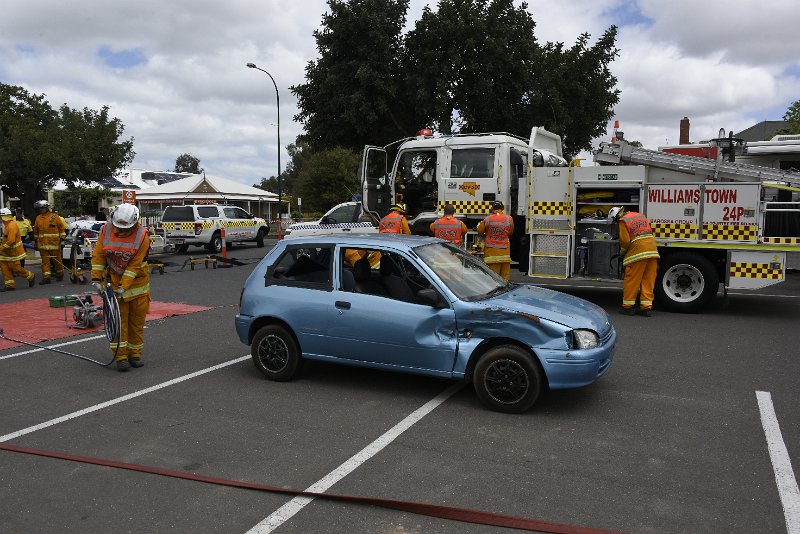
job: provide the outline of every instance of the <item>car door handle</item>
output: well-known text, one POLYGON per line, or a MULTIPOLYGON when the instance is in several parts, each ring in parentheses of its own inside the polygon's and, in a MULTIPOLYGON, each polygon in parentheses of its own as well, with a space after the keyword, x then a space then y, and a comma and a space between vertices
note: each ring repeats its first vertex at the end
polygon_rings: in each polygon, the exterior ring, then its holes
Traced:
POLYGON ((342 301, 336 301, 335 304, 336 308, 343 309, 349 309, 351 308, 351 304, 350 302, 342 301))

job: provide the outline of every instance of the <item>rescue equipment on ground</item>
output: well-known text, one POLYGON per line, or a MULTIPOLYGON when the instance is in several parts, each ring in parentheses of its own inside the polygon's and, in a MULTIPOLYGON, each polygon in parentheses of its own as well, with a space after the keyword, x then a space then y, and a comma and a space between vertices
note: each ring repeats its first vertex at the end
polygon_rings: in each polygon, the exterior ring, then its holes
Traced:
MULTIPOLYGON (((103 303, 102 308, 94 306, 89 295, 87 300, 79 301, 73 310, 73 317, 77 324, 70 327, 83 328, 91 328, 90 323, 97 327, 101 321, 104 327, 105 336, 110 343, 119 339, 121 328, 121 321, 119 304, 111 285, 107 284, 104 290, 100 292, 103 303)), ((85 356, 55 348, 32 343, 8 337, 4 334, 4 330, 0 327, 0 338, 13 342, 74 357, 100 366, 107 367, 113 364, 116 358, 116 350, 109 362, 101 362, 85 356)))

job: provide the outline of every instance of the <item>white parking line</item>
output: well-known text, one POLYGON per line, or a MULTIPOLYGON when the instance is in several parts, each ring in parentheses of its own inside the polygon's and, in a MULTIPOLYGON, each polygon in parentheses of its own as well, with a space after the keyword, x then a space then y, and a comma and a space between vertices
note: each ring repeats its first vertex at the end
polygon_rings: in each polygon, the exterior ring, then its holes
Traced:
MULTIPOLYGON (((464 383, 457 383, 447 389, 409 415, 389 430, 321 479, 306 489, 307 492, 323 492, 342 479, 379 452, 412 426, 444 402, 463 387, 464 383)), ((247 534, 266 534, 272 532, 314 500, 313 498, 300 496, 294 498, 249 530, 247 534)))
POLYGON ((1 436, 0 437, 0 442, 5 442, 42 429, 118 404, 132 399, 191 379, 240 362, 250 358, 249 354, 244 356, 167 381, 99 404, 29 427, 1 436))
POLYGON ((769 392, 756 391, 762 424, 764 431, 779 493, 784 512, 788 534, 800 534, 800 494, 786 446, 783 440, 782 436, 769 392))
MULTIPOLYGON (((47 348, 56 348, 69 345, 106 337, 105 335, 95 335, 97 336, 92 336, 49 346, 47 348)), ((41 348, 32 349, 4 356, 0 356, 0 360, 6 359, 33 353, 40 352, 47 349, 41 348)))

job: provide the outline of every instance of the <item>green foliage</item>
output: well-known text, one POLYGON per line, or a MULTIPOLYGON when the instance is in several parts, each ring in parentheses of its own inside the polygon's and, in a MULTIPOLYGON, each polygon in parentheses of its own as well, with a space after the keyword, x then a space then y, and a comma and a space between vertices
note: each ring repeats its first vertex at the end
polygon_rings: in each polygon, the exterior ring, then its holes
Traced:
POLYGON ((336 204, 350 200, 353 194, 359 193, 359 186, 357 178, 357 172, 360 156, 356 151, 340 147, 336 147, 309 154, 303 167, 299 174, 294 193, 302 199, 304 212, 318 211, 323 213, 336 204))
POLYGON ((64 191, 58 191, 54 192, 54 204, 53 208, 58 211, 64 217, 86 215, 94 216, 98 211, 98 206, 101 200, 108 200, 112 199, 114 195, 113 191, 102 188, 90 188, 78 186, 73 186, 64 191))
POLYGON ((800 134, 800 99, 792 103, 782 118, 788 122, 788 127, 780 130, 775 134, 800 134))
POLYGON ((299 114, 295 118, 305 125, 304 139, 315 149, 343 146, 361 150, 365 144, 383 145, 414 133, 427 125, 442 133, 504 131, 527 137, 532 126, 542 126, 561 135, 567 157, 591 146, 591 140, 603 134, 620 95, 609 66, 619 52, 615 47, 617 29, 613 25, 592 45, 588 34, 581 35, 572 47, 559 43, 538 44, 535 35, 535 23, 525 3, 516 8, 513 0, 440 0, 435 11, 427 6, 409 34, 401 36, 408 0, 329 0, 330 12, 323 17, 322 28, 315 32, 320 58, 306 67, 306 83, 291 88, 298 99, 299 114))
POLYGON ((199 167, 200 160, 188 153, 184 153, 176 158, 174 172, 180 172, 199 174, 205 170, 199 167))
POLYGON ((63 105, 55 111, 42 95, 29 94, 24 88, 0 83, 0 177, 0 183, 6 185, 10 194, 20 197, 26 212, 31 212, 34 201, 42 197, 60 178, 71 186, 96 181, 111 175, 134 159, 133 140, 119 141, 125 127, 118 119, 109 119, 109 109, 106 105, 99 111, 87 109, 75 110, 63 105))
POLYGON ((304 122, 307 142, 316 148, 328 148, 340 145, 361 149, 365 144, 389 142, 407 134, 411 126, 403 121, 408 112, 407 101, 400 90, 400 56, 403 46, 400 36, 410 0, 328 0, 330 11, 323 16, 321 29, 313 32, 321 58, 306 65, 306 82, 290 88, 298 99, 299 112, 294 119, 304 122))

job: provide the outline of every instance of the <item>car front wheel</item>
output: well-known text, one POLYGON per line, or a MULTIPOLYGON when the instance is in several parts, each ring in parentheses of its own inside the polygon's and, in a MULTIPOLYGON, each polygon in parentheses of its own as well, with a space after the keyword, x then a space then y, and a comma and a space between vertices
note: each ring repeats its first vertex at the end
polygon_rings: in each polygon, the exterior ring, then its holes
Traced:
POLYGON ((287 381, 292 379, 299 369, 302 361, 299 349, 291 333, 279 325, 268 325, 259 329, 252 341, 251 350, 252 357, 256 368, 264 374, 267 379, 277 381, 287 381))
POLYGON ((491 410, 508 413, 522 413, 529 409, 535 402, 539 396, 542 386, 542 377, 541 373, 529 354, 517 347, 509 345, 503 345, 489 350, 480 359, 475 367, 473 374, 473 380, 474 388, 478 397, 485 406, 491 410))

